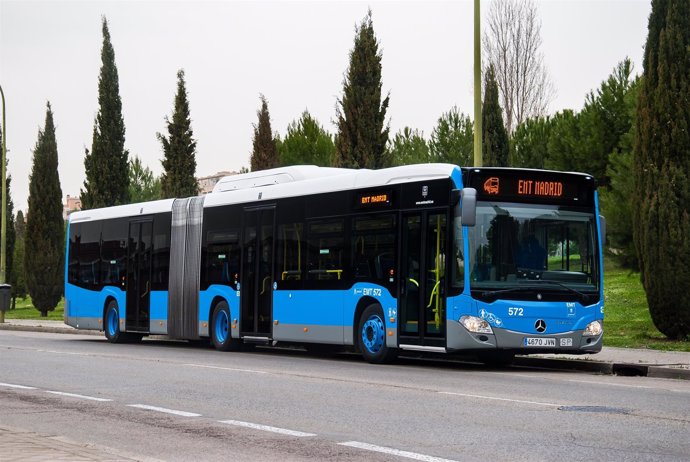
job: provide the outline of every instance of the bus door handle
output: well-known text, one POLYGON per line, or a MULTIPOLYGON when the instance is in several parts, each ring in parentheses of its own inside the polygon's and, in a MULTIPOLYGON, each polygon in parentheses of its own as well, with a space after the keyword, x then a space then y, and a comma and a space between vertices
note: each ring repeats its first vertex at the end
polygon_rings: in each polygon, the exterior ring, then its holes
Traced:
POLYGON ((146 288, 144 292, 141 296, 141 298, 144 298, 149 292, 149 287, 150 281, 147 281, 146 284, 146 288))

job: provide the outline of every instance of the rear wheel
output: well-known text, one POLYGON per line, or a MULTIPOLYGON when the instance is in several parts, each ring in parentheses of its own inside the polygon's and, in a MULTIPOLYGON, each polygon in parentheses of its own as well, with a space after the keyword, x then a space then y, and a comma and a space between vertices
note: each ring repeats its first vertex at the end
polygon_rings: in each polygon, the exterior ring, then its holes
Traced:
POLYGON ((239 340, 231 338, 230 319, 230 312, 227 302, 223 301, 218 303, 215 307, 213 313, 211 325, 211 337, 214 348, 220 351, 226 351, 237 350, 239 345, 239 340))
POLYGON ((379 364, 389 362, 397 357, 397 350, 386 346, 386 329, 383 314, 379 305, 372 304, 365 309, 359 321, 358 340, 359 345, 362 355, 367 362, 379 364))

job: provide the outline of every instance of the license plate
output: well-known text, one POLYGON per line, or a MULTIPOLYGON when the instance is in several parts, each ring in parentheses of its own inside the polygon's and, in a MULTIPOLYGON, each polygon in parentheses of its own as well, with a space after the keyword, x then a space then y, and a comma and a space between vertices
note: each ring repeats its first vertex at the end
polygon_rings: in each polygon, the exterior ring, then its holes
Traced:
POLYGON ((572 338, 561 338, 560 341, 560 346, 563 347, 572 347, 572 338))
POLYGON ((532 337, 528 337, 523 339, 523 345, 527 347, 556 347, 556 338, 544 338, 540 337, 536 338, 532 337))

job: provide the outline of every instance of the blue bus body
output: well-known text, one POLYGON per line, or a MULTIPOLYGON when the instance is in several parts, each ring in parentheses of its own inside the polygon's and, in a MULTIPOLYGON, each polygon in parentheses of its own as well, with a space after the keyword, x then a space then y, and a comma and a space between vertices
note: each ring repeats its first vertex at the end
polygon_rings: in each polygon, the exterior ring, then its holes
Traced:
POLYGON ((294 167, 227 177, 206 197, 160 201, 77 212, 70 216, 65 274, 65 322, 77 328, 103 330, 110 341, 117 342, 157 334, 184 339, 210 338, 219 350, 239 348, 243 343, 327 345, 356 348, 371 362, 385 362, 401 350, 475 353, 487 361, 511 358, 515 354, 554 352, 579 354, 601 351, 604 305, 601 229, 595 180, 583 174, 513 169, 474 169, 442 164, 428 164, 375 171, 294 167))

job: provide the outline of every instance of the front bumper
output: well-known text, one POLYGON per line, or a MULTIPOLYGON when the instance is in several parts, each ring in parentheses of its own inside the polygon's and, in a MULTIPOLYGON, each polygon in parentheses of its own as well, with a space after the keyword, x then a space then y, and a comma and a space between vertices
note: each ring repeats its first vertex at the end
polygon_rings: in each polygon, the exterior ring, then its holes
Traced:
POLYGON ((460 323, 453 321, 448 321, 447 351, 476 350, 509 350, 518 354, 549 353, 576 354, 589 354, 601 351, 603 342, 603 334, 598 336, 583 336, 583 330, 578 330, 552 334, 548 333, 538 334, 524 333, 493 327, 493 334, 482 334, 468 332, 460 323), (540 346, 526 346, 525 338, 534 338, 555 339, 555 346, 544 347, 540 346))

